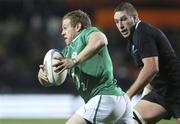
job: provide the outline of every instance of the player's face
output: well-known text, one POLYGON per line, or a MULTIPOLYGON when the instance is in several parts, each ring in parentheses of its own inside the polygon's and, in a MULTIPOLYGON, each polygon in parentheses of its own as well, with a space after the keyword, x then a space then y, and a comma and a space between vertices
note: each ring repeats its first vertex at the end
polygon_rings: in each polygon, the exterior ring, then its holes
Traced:
POLYGON ((68 18, 64 18, 66 19, 63 19, 62 24, 62 33, 61 33, 64 38, 66 45, 69 45, 77 35, 78 34, 78 30, 77 32, 76 27, 72 27, 71 22, 72 21, 68 18))
POLYGON ((116 24, 117 27, 124 38, 125 38, 129 37, 131 33, 131 29, 135 24, 133 17, 128 15, 126 11, 118 11, 116 12, 115 12, 114 16, 114 20, 116 24))

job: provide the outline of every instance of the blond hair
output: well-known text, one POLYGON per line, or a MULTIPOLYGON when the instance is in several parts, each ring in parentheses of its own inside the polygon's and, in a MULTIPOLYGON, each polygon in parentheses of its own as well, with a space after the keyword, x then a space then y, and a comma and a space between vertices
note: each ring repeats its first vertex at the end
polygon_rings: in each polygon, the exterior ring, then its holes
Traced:
POLYGON ((65 15, 64 14, 63 20, 68 18, 69 20, 70 18, 71 24, 74 28, 75 27, 77 23, 81 23, 82 25, 82 29, 86 28, 91 26, 91 21, 89 17, 86 13, 81 10, 76 10, 72 11, 68 13, 65 15))

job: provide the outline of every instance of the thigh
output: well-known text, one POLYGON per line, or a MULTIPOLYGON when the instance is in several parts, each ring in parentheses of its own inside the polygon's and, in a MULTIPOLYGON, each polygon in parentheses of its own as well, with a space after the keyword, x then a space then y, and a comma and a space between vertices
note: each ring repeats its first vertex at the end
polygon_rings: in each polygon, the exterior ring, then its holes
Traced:
MULTIPOLYGON (((106 95, 100 95, 96 96, 91 99, 83 107, 79 109, 76 113, 92 123, 104 124, 105 123, 112 124, 116 122, 122 118, 128 117, 132 117, 131 118, 133 117, 129 115, 129 116, 127 115, 124 117, 125 113, 127 109, 127 102, 129 101, 126 101, 124 96, 120 96, 106 95)), ((129 108, 129 112, 131 110, 133 110, 129 108)), ((131 111, 130 115, 132 113, 131 111)))
POLYGON ((126 95, 124 95, 121 99, 117 105, 117 107, 115 107, 115 111, 122 110, 122 108, 125 110, 121 111, 120 111, 118 115, 119 115, 119 120, 115 123, 113 124, 134 124, 133 119, 133 108, 128 96, 126 95))
POLYGON ((176 119, 177 123, 178 124, 180 124, 180 118, 178 118, 176 119))
POLYGON ((157 122, 168 115, 168 113, 166 109, 162 106, 156 103, 145 100, 140 100, 136 105, 134 108, 141 116, 146 122, 153 123, 157 122))
POLYGON ((66 124, 88 124, 86 120, 84 118, 77 114, 73 114, 75 115, 72 115, 72 117, 70 117, 68 121, 67 120, 66 124))

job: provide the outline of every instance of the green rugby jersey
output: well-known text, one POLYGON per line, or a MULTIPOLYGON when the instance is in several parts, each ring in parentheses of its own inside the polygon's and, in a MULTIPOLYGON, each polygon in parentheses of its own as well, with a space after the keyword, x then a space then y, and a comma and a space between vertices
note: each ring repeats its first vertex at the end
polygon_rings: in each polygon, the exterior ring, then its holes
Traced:
MULTIPOLYGON (((81 63, 70 69, 69 70, 68 72, 71 76, 76 85, 78 91, 86 103, 88 100, 96 95, 123 95, 124 93, 121 89, 121 88, 116 85, 116 80, 114 79, 112 62, 107 49, 106 45, 100 52, 93 56, 89 59, 81 63)), ((89 35, 93 32, 99 32, 99 30, 95 27, 90 27, 83 30, 78 34, 70 45, 65 47, 62 53, 66 58, 74 58, 84 49, 88 42, 89 35)))

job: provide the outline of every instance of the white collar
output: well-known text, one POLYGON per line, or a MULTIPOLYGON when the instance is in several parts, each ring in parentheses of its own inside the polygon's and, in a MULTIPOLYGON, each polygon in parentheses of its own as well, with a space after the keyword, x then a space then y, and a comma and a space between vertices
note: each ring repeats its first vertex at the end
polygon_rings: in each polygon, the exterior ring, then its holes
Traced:
POLYGON ((141 21, 140 19, 136 24, 135 27, 136 30, 138 26, 141 21))
POLYGON ((72 40, 72 44, 77 38, 81 35, 79 35, 81 32, 72 40))

